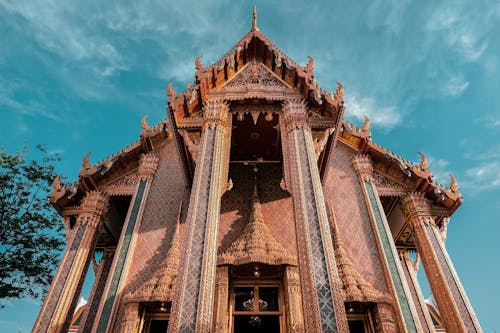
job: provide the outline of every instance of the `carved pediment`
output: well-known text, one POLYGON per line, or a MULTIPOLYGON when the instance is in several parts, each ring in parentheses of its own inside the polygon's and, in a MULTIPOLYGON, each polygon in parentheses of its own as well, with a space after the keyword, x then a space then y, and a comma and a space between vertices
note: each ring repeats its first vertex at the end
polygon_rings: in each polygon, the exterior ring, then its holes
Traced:
POLYGON ((277 99, 281 99, 285 96, 296 95, 298 94, 284 81, 277 76, 261 62, 254 60, 249 62, 233 77, 225 83, 222 87, 212 94, 215 96, 222 94, 228 99, 253 98, 259 98, 264 97, 272 100, 274 94, 277 99))
POLYGON ((137 184, 139 180, 137 172, 133 172, 109 183, 101 187, 103 191, 111 195, 129 195, 133 193, 137 184))
POLYGON ((399 196, 406 193, 411 190, 411 189, 404 185, 395 181, 380 173, 374 172, 373 174, 374 182, 380 195, 383 196, 399 196))

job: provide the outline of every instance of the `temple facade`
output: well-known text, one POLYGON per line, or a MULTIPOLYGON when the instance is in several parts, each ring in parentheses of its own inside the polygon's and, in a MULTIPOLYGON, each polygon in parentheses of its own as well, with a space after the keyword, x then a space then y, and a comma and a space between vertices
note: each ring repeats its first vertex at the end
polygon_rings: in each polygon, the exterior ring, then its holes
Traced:
POLYGON ((450 332, 481 332, 481 328, 445 247, 446 231, 452 214, 463 202, 454 176, 448 188, 435 182, 423 153, 419 164, 414 164, 372 141, 369 118, 359 127, 344 120, 344 91, 340 82, 335 92, 324 91, 315 80, 313 58, 304 66, 298 65, 281 51, 258 29, 255 10, 251 31, 214 64, 205 67, 199 57, 195 63, 195 81, 179 93, 169 84, 166 119, 151 127, 144 116, 138 140, 100 162, 92 164, 86 154, 75 185, 63 187, 56 178, 50 200, 61 215, 66 227, 67 247, 32 332, 90 332, 348 332, 450 332), (425 301, 416 276, 420 260, 436 303, 431 306, 425 301), (90 267, 96 275, 87 304, 76 312, 82 286, 90 267))

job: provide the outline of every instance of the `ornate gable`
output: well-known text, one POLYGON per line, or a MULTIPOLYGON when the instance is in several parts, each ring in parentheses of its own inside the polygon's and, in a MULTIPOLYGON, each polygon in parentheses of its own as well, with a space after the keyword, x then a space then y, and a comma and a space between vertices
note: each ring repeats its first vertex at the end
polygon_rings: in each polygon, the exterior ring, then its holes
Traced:
POLYGON ((265 95, 268 99, 270 94, 277 93, 281 98, 285 95, 289 95, 294 94, 294 90, 284 81, 277 76, 263 64, 257 60, 253 60, 248 63, 232 78, 213 94, 216 95, 223 93, 226 98, 247 98, 262 97, 265 95))

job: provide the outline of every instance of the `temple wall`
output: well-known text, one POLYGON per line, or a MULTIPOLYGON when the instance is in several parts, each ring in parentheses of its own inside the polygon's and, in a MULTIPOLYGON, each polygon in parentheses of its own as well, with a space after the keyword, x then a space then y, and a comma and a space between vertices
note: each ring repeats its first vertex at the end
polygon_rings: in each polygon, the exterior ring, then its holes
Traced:
MULTIPOLYGON (((274 238, 287 250, 290 255, 297 256, 297 250, 294 217, 293 200, 289 193, 280 188, 280 182, 282 178, 282 174, 281 165, 260 165, 259 170, 257 174, 259 195, 261 203, 264 222, 268 227, 274 238)), ((254 173, 251 166, 239 165, 230 165, 229 176, 232 180, 234 185, 231 191, 225 193, 222 198, 221 207, 221 212, 218 236, 218 249, 219 253, 225 251, 230 244, 240 235, 248 221, 250 211, 254 180, 254 173)))
POLYGON ((325 200, 332 205, 334 212, 340 236, 344 247, 352 262, 364 279, 378 289, 384 291, 388 291, 380 255, 373 230, 370 222, 367 207, 357 175, 352 165, 352 158, 355 153, 343 143, 338 142, 336 149, 327 167, 332 169, 328 174, 328 178, 324 180, 324 184, 323 188, 325 200))
MULTIPOLYGON (((183 167, 176 151, 175 143, 171 140, 158 151, 159 162, 145 206, 143 218, 141 223, 133 256, 124 293, 135 290, 156 274, 162 261, 168 252, 177 221, 180 207, 182 202, 181 224, 184 221, 189 201, 189 191, 183 171, 183 167)), ((182 239, 183 224, 181 226, 178 239, 182 239)))

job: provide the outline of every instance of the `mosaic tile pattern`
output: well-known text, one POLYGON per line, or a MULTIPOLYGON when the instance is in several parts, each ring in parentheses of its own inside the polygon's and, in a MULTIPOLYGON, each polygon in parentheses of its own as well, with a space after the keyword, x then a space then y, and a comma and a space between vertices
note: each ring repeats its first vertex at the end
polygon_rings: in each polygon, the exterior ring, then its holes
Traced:
POLYGON ((401 259, 401 264, 403 269, 404 275, 410 290, 413 301, 417 310, 419 320, 424 333, 431 333, 425 318, 424 311, 429 311, 423 308, 419 300, 418 290, 413 282, 409 269, 413 268, 408 267, 408 263, 403 259, 401 259))
POLYGON ((306 150, 307 141, 304 133, 305 129, 303 128, 297 131, 299 155, 305 163, 301 163, 304 185, 304 193, 308 218, 308 227, 313 260, 312 261, 314 280, 319 306, 322 332, 337 332, 337 326, 335 318, 334 305, 330 287, 330 283, 321 234, 319 217, 317 211, 317 205, 312 179, 311 168, 317 166, 312 166, 308 164, 309 159, 307 158, 308 154, 306 150))
POLYGON ((439 237, 437 232, 432 225, 423 223, 425 231, 428 235, 440 266, 444 274, 448 286, 453 296, 454 301, 458 307, 459 311, 462 316, 462 320, 467 329, 468 332, 481 332, 475 326, 473 317, 467 307, 468 300, 464 298, 464 297, 460 290, 460 283, 456 280, 452 269, 449 264, 449 259, 446 258, 447 254, 444 252, 442 247, 438 238, 439 237))
POLYGON ((353 151, 340 142, 337 145, 333 158, 330 159, 328 167, 331 171, 329 173, 328 178, 324 180, 323 192, 326 200, 333 207, 339 233, 344 241, 343 245, 350 259, 364 279, 377 289, 388 292, 388 289, 381 259, 374 232, 369 218, 365 200, 357 175, 352 165, 353 151))
MULTIPOLYGON (((274 238, 293 256, 297 256, 297 246, 294 218, 293 202, 290 194, 280 188, 280 182, 282 178, 282 165, 262 165, 258 166, 257 179, 258 189, 264 221, 274 238)), ((239 164, 231 164, 229 171, 229 176, 234 184, 233 188, 222 196, 220 221, 218 235, 218 253, 224 252, 231 243, 238 238, 248 222, 251 208, 251 199, 254 181, 254 174, 252 167, 239 164)))
MULTIPOLYGON (((79 296, 83 287, 83 284, 87 275, 88 270, 90 265, 92 255, 97 241, 97 237, 94 237, 90 246, 90 250, 87 256, 86 261, 84 265, 81 273, 78 279, 76 286, 71 290, 72 294, 71 296, 72 302, 67 312, 65 322, 64 322, 60 331, 63 332, 67 332, 69 329, 70 323, 72 319, 74 312, 75 314, 76 307, 80 298, 79 296)), ((91 228, 87 228, 87 233, 90 232, 94 233, 94 230, 88 230, 91 228)), ((92 236, 87 234, 85 237, 92 236)))
MULTIPOLYGON (((189 199, 189 190, 182 169, 181 163, 177 156, 176 148, 173 141, 169 141, 157 154, 159 158, 158 166, 146 200, 143 216, 139 228, 134 251, 127 279, 127 284, 124 290, 125 294, 136 290, 152 279, 159 270, 162 263, 170 248, 177 221, 180 213, 180 222, 184 223, 189 199)), ((182 223, 179 233, 179 239, 181 239, 184 228, 182 223)))
POLYGON ((49 298, 45 300, 43 311, 39 316, 37 322, 39 323, 36 332, 47 332, 48 328, 62 292, 66 283, 60 283, 61 282, 66 280, 62 277, 67 277, 71 269, 74 260, 83 238, 87 226, 84 224, 79 224, 66 254, 61 263, 59 270, 56 275, 57 279, 55 277, 52 282, 51 291, 49 294, 49 298), (59 283, 53 283, 56 281, 59 283))
MULTIPOLYGON (((194 217, 189 220, 196 224, 190 227, 193 233, 190 241, 188 255, 185 261, 180 263, 186 266, 183 273, 188 274, 180 296, 177 301, 182 303, 178 305, 177 310, 179 332, 193 332, 195 329, 198 304, 198 297, 200 292, 200 288, 203 254, 205 239, 205 234, 209 201, 209 196, 212 173, 212 168, 214 160, 214 148, 216 133, 216 129, 206 128, 205 139, 205 145, 206 153, 202 156, 203 162, 198 165, 198 168, 202 164, 204 168, 199 175, 198 199, 196 203, 190 201, 190 210, 188 215, 194 214, 191 210, 196 209, 194 217)), ((200 173, 199 169, 195 172, 200 173)), ((192 197, 195 195, 193 191, 192 197)))
POLYGON ((92 329, 96 316, 99 305, 103 297, 103 293, 108 275, 109 274, 113 259, 113 256, 108 256, 103 258, 99 265, 100 265, 94 286, 93 287, 91 294, 89 298, 89 302, 87 306, 86 313, 82 319, 82 323, 83 327, 79 328, 79 332, 86 333, 90 333, 92 329))
POLYGON ((393 282, 399 305, 407 331, 413 333, 417 333, 416 325, 413 318, 408 300, 403 285, 403 278, 398 270, 396 260, 400 260, 396 258, 391 246, 392 236, 387 234, 388 226, 384 226, 384 220, 375 195, 374 186, 370 181, 365 181, 364 183, 373 212, 375 223, 379 237, 380 238, 387 262, 389 273, 393 282))
POLYGON ((114 255, 117 256, 116 265, 111 277, 111 281, 97 329, 97 333, 105 333, 110 319, 112 310, 120 280, 123 272, 123 269, 128 251, 134 228, 137 221, 137 218, 144 193, 146 185, 146 181, 140 181, 136 197, 133 203, 132 211, 128 223, 125 227, 126 228, 121 246, 114 255))

